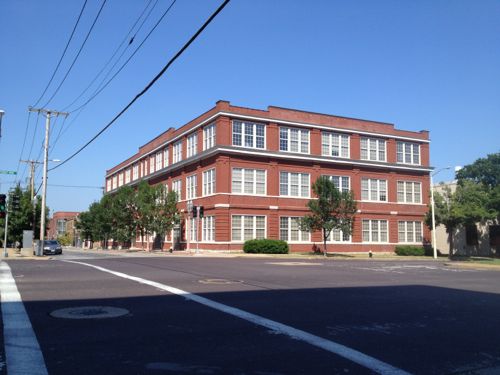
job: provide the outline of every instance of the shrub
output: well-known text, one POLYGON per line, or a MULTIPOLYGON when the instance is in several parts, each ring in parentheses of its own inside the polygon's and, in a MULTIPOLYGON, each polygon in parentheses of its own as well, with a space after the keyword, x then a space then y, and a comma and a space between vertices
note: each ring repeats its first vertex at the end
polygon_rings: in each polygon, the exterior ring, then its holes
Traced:
POLYGON ((288 245, 286 241, 279 240, 265 239, 255 239, 253 240, 247 240, 244 244, 243 249, 245 253, 253 253, 276 254, 287 254, 289 251, 288 245))
POLYGON ((396 254, 402 256, 423 256, 425 255, 425 251, 424 247, 419 246, 405 245, 398 245, 400 246, 396 246, 395 251, 396 254))

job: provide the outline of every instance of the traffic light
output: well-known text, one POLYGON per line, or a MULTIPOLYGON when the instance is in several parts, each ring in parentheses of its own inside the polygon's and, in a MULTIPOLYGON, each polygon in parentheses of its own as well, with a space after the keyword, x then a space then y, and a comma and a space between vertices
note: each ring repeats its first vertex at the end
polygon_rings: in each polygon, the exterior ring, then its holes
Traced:
POLYGON ((0 218, 5 218, 6 214, 6 195, 4 194, 0 194, 0 218))
POLYGON ((18 210, 20 205, 20 197, 16 193, 12 193, 11 198, 11 204, 12 210, 18 210))
MULTIPOLYGON (((198 206, 193 206, 192 209, 192 217, 195 218, 198 216, 198 210, 197 208, 198 206)), ((203 206, 199 206, 199 213, 199 218, 203 218, 204 208, 203 206)))
POLYGON ((204 212, 204 207, 202 206, 200 206, 199 215, 200 218, 203 218, 204 212))

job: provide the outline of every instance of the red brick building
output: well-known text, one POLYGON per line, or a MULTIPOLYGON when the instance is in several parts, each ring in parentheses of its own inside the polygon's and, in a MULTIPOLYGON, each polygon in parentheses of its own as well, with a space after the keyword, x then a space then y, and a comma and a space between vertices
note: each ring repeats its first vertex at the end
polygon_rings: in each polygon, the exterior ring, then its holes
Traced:
MULTIPOLYGON (((185 246, 185 232, 190 232, 192 241, 198 239, 200 250, 240 250, 244 241, 253 238, 287 239, 292 251, 309 251, 322 241, 321 232, 311 233, 300 231, 297 220, 309 212, 305 204, 312 198, 311 184, 321 175, 330 176, 339 189, 353 189, 358 207, 352 236, 345 236, 338 231, 331 234, 331 251, 342 252, 393 251, 396 244, 422 244, 429 236, 423 222, 429 198, 429 135, 427 131, 414 132, 395 129, 392 124, 336 116, 270 106, 266 111, 234 106, 226 101, 218 101, 216 106, 178 129, 171 128, 140 148, 136 154, 106 172, 106 193, 113 192, 121 186, 147 180, 151 184, 165 184, 179 194, 179 209, 186 212, 187 202, 204 207, 204 216, 197 231, 194 219, 187 225, 188 231, 181 230, 181 246, 185 246)), ((170 246, 175 233, 167 237, 166 247, 170 246)))
POLYGON ((78 216, 80 212, 71 212, 59 211, 55 212, 49 222, 46 237, 48 239, 58 239, 60 236, 67 235, 72 239, 75 237, 75 233, 78 232, 75 227, 75 223, 78 216))

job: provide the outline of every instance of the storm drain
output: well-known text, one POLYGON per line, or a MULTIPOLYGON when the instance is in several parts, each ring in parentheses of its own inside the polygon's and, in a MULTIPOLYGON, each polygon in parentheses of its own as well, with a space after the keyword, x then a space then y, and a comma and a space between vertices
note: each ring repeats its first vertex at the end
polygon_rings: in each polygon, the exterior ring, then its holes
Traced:
POLYGON ((59 309, 54 311, 49 314, 54 318, 71 319, 99 319, 114 318, 122 316, 129 314, 128 310, 121 308, 112 307, 106 306, 82 306, 84 307, 69 308, 59 309))
POLYGON ((203 279, 198 281, 200 282, 198 283, 207 284, 217 284, 221 285, 226 284, 236 284, 244 282, 241 280, 237 280, 219 279, 203 279))

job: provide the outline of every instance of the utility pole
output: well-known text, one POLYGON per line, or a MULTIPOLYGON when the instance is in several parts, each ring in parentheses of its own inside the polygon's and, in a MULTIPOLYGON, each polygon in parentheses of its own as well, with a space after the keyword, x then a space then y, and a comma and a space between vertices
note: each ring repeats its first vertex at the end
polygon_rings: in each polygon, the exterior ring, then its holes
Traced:
POLYGON ((33 235, 33 243, 35 239, 36 223, 36 203, 34 199, 34 190, 35 170, 36 164, 42 164, 44 163, 34 160, 20 160, 20 162, 26 163, 30 164, 30 177, 31 199, 32 209, 33 221, 32 225, 33 235))
POLYGON ((46 202, 47 184, 48 162, 49 139, 50 121, 51 117, 55 117, 63 115, 67 117, 69 113, 52 110, 41 108, 36 109, 36 108, 29 107, 28 110, 31 112, 35 112, 44 114, 46 118, 45 131, 44 157, 43 168, 42 192, 41 213, 40 236, 40 247, 39 251, 43 254, 44 243, 45 237, 45 212, 46 202))

